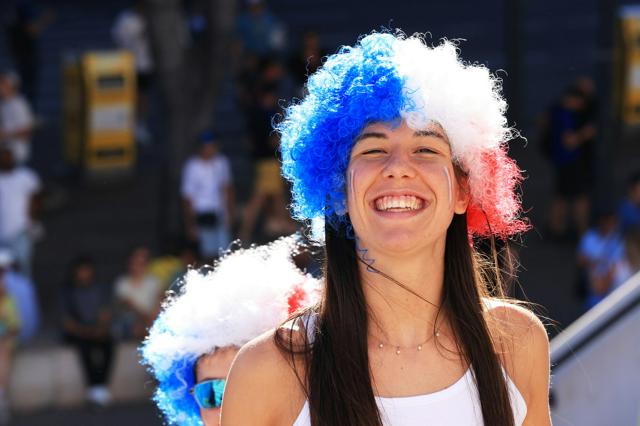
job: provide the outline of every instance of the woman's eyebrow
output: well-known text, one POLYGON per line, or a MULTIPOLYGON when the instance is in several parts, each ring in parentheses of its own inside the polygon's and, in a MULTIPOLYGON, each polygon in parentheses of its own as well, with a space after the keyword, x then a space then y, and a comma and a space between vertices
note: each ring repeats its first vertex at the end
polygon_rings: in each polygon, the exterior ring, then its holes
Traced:
POLYGON ((435 130, 421 130, 414 132, 414 137, 433 137, 441 139, 446 142, 446 140, 444 136, 439 132, 435 130))
POLYGON ((365 132, 356 137, 355 142, 356 143, 361 140, 368 138, 388 139, 388 137, 385 133, 379 132, 365 132))

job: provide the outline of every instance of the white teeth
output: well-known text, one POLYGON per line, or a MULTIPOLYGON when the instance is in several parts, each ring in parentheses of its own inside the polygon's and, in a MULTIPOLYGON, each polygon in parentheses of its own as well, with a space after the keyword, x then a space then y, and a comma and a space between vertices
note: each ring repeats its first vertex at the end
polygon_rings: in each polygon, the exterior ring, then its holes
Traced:
POLYGON ((401 196, 387 196, 381 197, 375 200, 375 206, 377 210, 381 210, 385 211, 392 210, 396 211, 399 210, 416 210, 422 207, 423 201, 419 198, 414 196, 408 195, 403 195, 401 196))

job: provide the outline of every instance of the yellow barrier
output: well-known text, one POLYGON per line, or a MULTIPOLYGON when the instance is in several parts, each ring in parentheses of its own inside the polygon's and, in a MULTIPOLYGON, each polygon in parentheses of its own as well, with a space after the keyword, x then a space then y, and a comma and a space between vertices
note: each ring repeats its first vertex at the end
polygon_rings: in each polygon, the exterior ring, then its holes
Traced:
POLYGON ((135 139, 134 141, 136 87, 133 57, 128 51, 109 51, 107 52, 90 52, 85 54, 78 60, 69 59, 65 61, 63 73, 64 79, 64 120, 65 158, 72 164, 82 168, 86 174, 95 175, 130 173, 134 167, 136 158, 135 139))
POLYGON ((621 42, 621 52, 620 52, 622 64, 621 74, 622 78, 621 95, 621 110, 623 123, 631 125, 640 124, 640 7, 623 7, 620 12, 621 42))

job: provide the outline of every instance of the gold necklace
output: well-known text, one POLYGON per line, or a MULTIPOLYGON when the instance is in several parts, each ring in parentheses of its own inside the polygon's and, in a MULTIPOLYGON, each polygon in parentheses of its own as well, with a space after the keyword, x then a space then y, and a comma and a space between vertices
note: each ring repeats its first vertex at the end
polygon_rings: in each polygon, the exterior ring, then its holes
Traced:
MULTIPOLYGON (((393 345, 386 342, 382 341, 382 339, 376 339, 380 341, 378 345, 378 349, 384 349, 385 345, 395 347, 395 351, 396 355, 400 355, 401 350, 408 350, 413 348, 415 346, 407 347, 402 347, 398 345, 393 345)), ((435 336, 436 338, 440 336, 439 328, 435 333, 431 335, 423 342, 417 345, 416 349, 419 353, 421 351, 423 346, 427 343, 435 336)))

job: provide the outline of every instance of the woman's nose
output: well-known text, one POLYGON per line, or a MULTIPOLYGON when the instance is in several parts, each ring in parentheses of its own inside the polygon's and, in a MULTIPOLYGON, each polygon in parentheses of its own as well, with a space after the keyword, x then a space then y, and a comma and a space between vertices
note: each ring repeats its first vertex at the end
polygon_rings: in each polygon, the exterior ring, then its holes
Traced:
POLYGON ((392 152, 388 157, 385 167, 383 172, 385 177, 392 178, 404 178, 413 177, 415 174, 415 170, 413 166, 409 157, 405 153, 399 152, 392 152))

